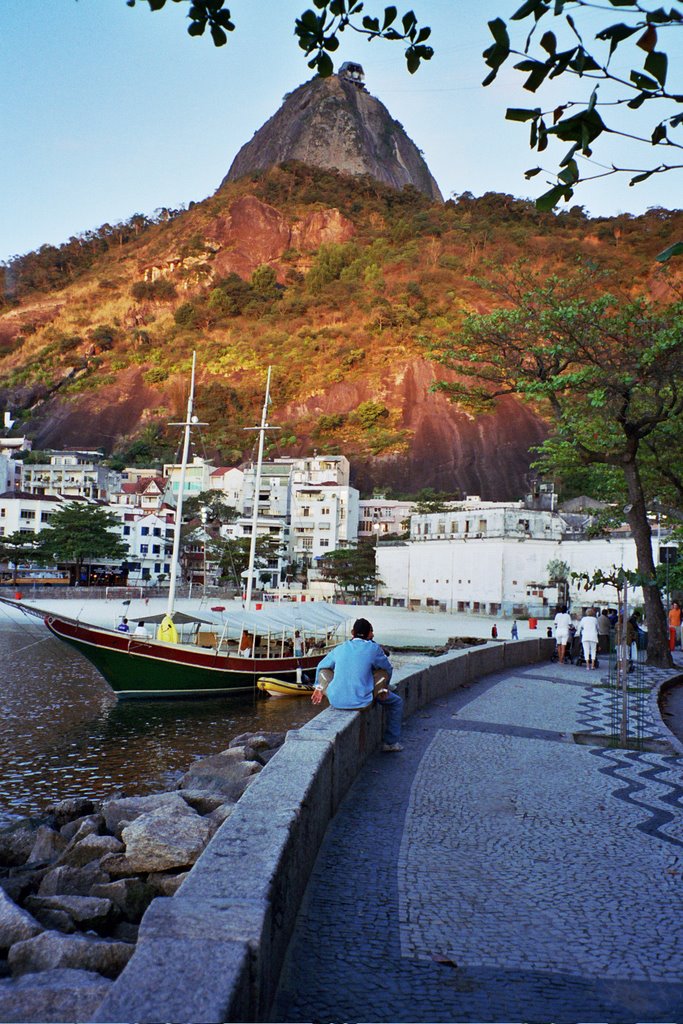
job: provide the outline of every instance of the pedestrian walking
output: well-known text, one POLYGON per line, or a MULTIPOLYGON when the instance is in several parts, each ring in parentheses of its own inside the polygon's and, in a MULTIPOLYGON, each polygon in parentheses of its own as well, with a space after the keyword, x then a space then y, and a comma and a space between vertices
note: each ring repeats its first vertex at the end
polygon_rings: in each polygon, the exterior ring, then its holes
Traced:
POLYGON ((588 608, 579 623, 579 629, 585 662, 586 661, 586 670, 597 668, 597 657, 598 635, 596 612, 595 608, 588 608))
POLYGON ((390 662, 382 649, 374 640, 373 627, 367 619, 359 618, 353 625, 351 639, 337 646, 324 657, 317 667, 315 687, 311 699, 313 704, 320 704, 324 692, 333 708, 345 710, 361 710, 367 708, 376 700, 384 707, 386 713, 382 752, 397 752, 403 749, 400 743, 403 700, 388 688, 393 670, 390 662), (332 670, 332 678, 325 684, 328 674, 323 670, 332 670))
POLYGON ((609 654, 610 648, 610 634, 612 626, 610 620, 607 609, 602 609, 597 619, 598 641, 598 653, 609 654))
POLYGON ((511 639, 516 640, 519 638, 517 621, 515 619, 512 624, 511 633, 511 639))
POLYGON ((561 605, 554 619, 554 629, 558 652, 558 658, 560 663, 564 663, 571 622, 571 617, 567 610, 567 605, 561 605))
POLYGON ((674 629, 674 647, 681 646, 681 625, 682 613, 680 605, 678 601, 674 600, 671 606, 668 617, 670 629, 674 629))

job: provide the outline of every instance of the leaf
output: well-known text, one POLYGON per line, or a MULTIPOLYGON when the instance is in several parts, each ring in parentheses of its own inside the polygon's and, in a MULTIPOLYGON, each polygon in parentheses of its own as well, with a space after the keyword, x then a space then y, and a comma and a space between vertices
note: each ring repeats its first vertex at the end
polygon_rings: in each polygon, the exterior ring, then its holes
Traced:
POLYGON ((552 210, 558 203, 562 199, 568 200, 573 194, 573 190, 564 185, 559 185, 552 188, 541 196, 537 198, 535 206, 538 210, 546 212, 552 210))
POLYGON ((547 31, 542 37, 540 41, 540 46, 551 56, 555 55, 557 46, 556 37, 552 31, 547 31))
POLYGON ((653 174, 657 172, 657 168, 641 173, 633 177, 629 182, 629 186, 632 186, 646 180, 653 174))
POLYGON ((649 53, 644 63, 644 69, 655 77, 663 88, 666 82, 668 64, 667 54, 662 51, 654 51, 649 53))
POLYGON ((512 16, 511 20, 522 20, 532 13, 534 14, 537 21, 549 9, 548 5, 542 0, 527 0, 512 16))
POLYGON ((670 246, 655 257, 658 262, 667 262, 671 257, 683 255, 683 241, 679 241, 670 246))
POLYGON ((664 141, 668 141, 666 128, 664 123, 660 123, 654 129, 651 136, 651 141, 654 146, 664 141))
POLYGON ((500 47, 506 47, 509 51, 510 43, 509 36, 505 22, 501 18, 497 18, 488 22, 488 26, 495 41, 500 47))
POLYGON ((540 108, 531 109, 519 108, 508 108, 505 116, 507 120, 521 122, 525 122, 539 116, 541 112, 540 108))
POLYGON ((633 70, 630 73, 630 79, 637 88, 643 90, 652 91, 658 89, 658 83, 653 79, 637 71, 633 70))
POLYGON ((653 24, 649 24, 641 37, 636 41, 636 45, 640 48, 649 53, 654 51, 657 41, 657 32, 653 24))
POLYGON ((528 170, 524 172, 526 180, 530 180, 533 176, 534 177, 541 172, 542 168, 541 167, 537 167, 528 170))
POLYGON ((384 18, 383 29, 386 30, 395 20, 397 16, 397 9, 394 5, 389 7, 385 8, 384 14, 384 18))

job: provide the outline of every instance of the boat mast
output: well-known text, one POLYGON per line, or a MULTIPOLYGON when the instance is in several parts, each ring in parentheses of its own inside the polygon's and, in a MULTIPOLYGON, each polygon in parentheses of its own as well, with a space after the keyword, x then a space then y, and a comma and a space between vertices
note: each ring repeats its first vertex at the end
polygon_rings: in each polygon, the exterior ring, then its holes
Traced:
POLYGON ((173 546, 170 575, 168 602, 166 614, 172 618, 174 609, 178 560, 179 556, 184 485, 189 452, 190 437, 192 427, 199 425, 197 417, 193 416, 196 358, 196 352, 193 351, 190 389, 188 399, 186 418, 184 423, 173 423, 169 426, 182 426, 184 430, 184 435, 178 493, 175 514, 173 546))
POLYGON ((268 413, 271 372, 272 367, 268 367, 266 389, 260 427, 246 429, 259 431, 258 453, 254 485, 253 511, 248 570, 245 604, 246 611, 251 610, 251 605, 256 548, 259 498, 264 444, 264 438, 266 430, 280 428, 269 428, 267 421, 268 413))

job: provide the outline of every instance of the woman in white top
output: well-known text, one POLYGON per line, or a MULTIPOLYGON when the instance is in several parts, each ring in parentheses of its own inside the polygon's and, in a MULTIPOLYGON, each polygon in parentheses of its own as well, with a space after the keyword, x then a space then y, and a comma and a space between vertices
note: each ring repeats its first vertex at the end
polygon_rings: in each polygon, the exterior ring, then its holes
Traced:
POLYGON ((554 627, 558 653, 559 662, 564 664, 565 658, 566 647, 569 637, 569 631, 571 624, 571 617, 568 613, 566 605, 562 605, 556 615, 554 621, 554 627))
POLYGON ((596 613, 595 608, 587 609, 579 624, 579 628, 585 661, 587 670, 595 667, 598 639, 598 633, 596 613))

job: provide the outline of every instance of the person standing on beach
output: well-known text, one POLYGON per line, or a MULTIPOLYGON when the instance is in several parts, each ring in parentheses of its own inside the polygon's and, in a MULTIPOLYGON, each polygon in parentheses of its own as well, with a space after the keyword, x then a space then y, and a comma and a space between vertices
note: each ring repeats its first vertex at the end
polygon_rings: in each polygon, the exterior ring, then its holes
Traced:
POLYGON ((374 640, 373 627, 368 620, 361 618, 356 620, 352 628, 352 638, 336 647, 325 656, 317 667, 315 687, 311 699, 313 704, 320 704, 325 693, 332 707, 344 710, 360 710, 369 707, 376 698, 386 711, 382 752, 397 752, 403 749, 400 743, 403 702, 399 695, 389 690, 388 685, 393 669, 383 650, 374 640), (375 699, 375 679, 373 673, 380 670, 387 675, 383 684, 375 699), (334 672, 325 690, 321 672, 326 669, 334 672))

